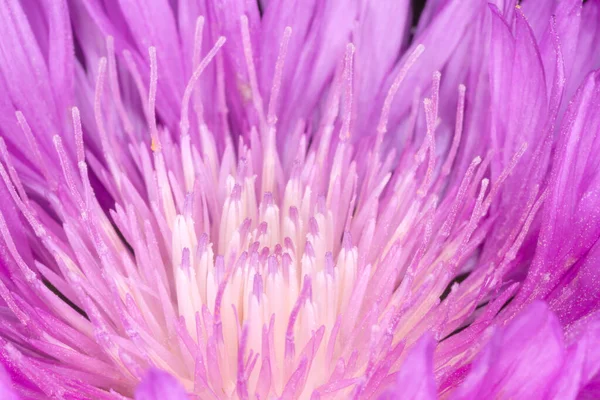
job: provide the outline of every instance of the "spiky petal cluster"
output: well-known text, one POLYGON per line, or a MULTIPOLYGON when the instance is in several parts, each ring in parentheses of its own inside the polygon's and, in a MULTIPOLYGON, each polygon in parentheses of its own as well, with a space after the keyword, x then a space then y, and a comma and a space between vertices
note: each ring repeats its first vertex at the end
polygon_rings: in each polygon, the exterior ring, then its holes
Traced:
POLYGON ((122 2, 117 6, 89 0, 74 2, 50 1, 35 9, 26 1, 6 0, 0 10, 0 88, 10 96, 0 107, 2 121, 0 210, 2 326, 0 330, 1 357, 12 380, 0 375, 0 394, 7 398, 181 399, 412 398, 572 398, 592 392, 600 361, 593 344, 599 337, 596 243, 600 235, 598 154, 600 83, 597 71, 582 79, 600 61, 593 48, 599 38, 578 20, 592 21, 600 8, 593 0, 584 7, 573 1, 515 10, 512 4, 428 3, 410 46, 404 36, 410 8, 402 2, 311 2, 299 5, 270 0, 261 18, 256 5, 243 2, 122 2), (582 81, 568 109, 562 99, 571 95, 582 81))

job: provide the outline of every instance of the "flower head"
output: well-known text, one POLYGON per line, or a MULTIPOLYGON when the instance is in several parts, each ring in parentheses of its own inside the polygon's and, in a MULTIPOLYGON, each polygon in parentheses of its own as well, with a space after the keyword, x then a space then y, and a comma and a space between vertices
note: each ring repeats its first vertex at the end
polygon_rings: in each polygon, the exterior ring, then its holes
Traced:
POLYGON ((0 382, 4 398, 184 399, 455 398, 574 398, 592 393, 600 364, 594 345, 600 334, 597 311, 600 299, 597 268, 600 118, 595 111, 600 103, 598 2, 522 2, 429 2, 413 28, 409 1, 166 1, 47 1, 39 8, 24 0, 5 0, 0 10, 0 93, 1 140, 0 269, 0 358, 5 366, 0 382))

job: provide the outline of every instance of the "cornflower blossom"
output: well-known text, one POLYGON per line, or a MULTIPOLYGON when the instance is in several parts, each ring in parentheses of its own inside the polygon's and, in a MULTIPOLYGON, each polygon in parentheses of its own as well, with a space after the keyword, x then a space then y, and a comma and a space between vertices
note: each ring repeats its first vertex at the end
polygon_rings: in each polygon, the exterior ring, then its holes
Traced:
POLYGON ((585 399, 600 396, 600 268, 600 71, 600 1, 471 0, 428 1, 420 14, 408 0, 182 0, 2 0, 0 7, 0 312, 0 398, 5 399, 487 399, 585 399))

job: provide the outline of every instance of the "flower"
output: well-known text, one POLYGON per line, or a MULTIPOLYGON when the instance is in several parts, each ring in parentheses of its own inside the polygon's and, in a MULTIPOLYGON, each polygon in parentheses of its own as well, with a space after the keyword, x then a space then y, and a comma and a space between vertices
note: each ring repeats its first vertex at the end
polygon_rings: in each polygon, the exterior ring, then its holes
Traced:
POLYGON ((413 28, 409 0, 193 1, 4 0, 0 9, 0 156, 0 248, 1 264, 0 393, 2 398, 115 399, 366 399, 593 398, 598 392, 600 357, 595 345, 600 337, 598 258, 600 175, 600 104, 599 1, 492 2, 429 1, 413 28))

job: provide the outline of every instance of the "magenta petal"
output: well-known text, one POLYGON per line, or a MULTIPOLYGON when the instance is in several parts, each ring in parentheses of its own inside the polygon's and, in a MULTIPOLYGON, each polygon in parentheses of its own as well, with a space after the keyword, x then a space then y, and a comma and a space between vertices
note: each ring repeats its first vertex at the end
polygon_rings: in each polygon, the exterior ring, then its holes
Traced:
POLYGON ((565 357, 565 353, 561 327, 557 319, 543 302, 535 302, 504 328, 496 331, 473 365, 471 371, 464 382, 454 395, 452 399, 477 399, 501 397, 518 399, 537 398, 547 392, 548 388, 560 374, 565 357))
POLYGON ((589 72, 600 67, 600 54, 597 50, 600 39, 600 1, 587 1, 583 6, 581 13, 581 28, 577 39, 575 56, 572 62, 573 67, 567 90, 567 95, 572 96, 581 82, 589 72))
POLYGON ((600 118, 596 110, 600 101, 600 77, 597 72, 591 74, 580 88, 565 115, 550 180, 549 195, 546 202, 538 247, 525 284, 518 297, 519 302, 545 296, 551 307, 557 314, 562 323, 569 324, 600 307, 600 291, 597 284, 598 276, 597 260, 599 256, 598 243, 600 236, 600 215, 598 211, 597 200, 600 193, 600 174, 598 170, 600 143, 600 118))
POLYGON ((598 309, 600 305, 600 74, 595 71, 573 98, 569 97, 600 61, 599 0, 526 0, 523 9, 511 0, 461 0, 427 0, 422 16, 410 0, 0 0, 0 361, 10 375, 0 370, 0 399, 66 399, 211 400, 324 399, 452 399, 597 397, 600 365, 598 309))
POLYGON ((589 384, 597 373, 600 365, 600 355, 597 344, 600 339, 600 334, 598 320, 591 326, 586 326, 586 330, 582 338, 570 347, 567 354, 567 359, 563 366, 560 376, 552 385, 550 397, 558 399, 575 399, 580 391, 589 384))
POLYGON ((437 399, 437 392, 436 385, 433 373, 433 354, 435 347, 435 342, 433 338, 430 334, 426 334, 418 341, 410 351, 403 363, 402 367, 397 376, 395 386, 381 396, 380 400, 404 399, 425 400, 430 400, 437 399))
POLYGON ((13 389, 11 380, 8 374, 2 365, 0 365, 0 399, 5 400, 18 400, 19 398, 13 389))
POLYGON ((138 386, 135 392, 135 400, 187 400, 188 398, 185 390, 177 380, 169 374, 161 370, 152 367, 146 374, 142 381, 138 386))
POLYGON ((360 23, 353 35, 353 39, 357 47, 356 70, 361 72, 356 75, 357 99, 360 108, 373 106, 372 102, 381 90, 380 86, 395 64, 397 55, 405 45, 410 21, 410 15, 409 2, 405 0, 385 0, 374 2, 365 2, 366 6, 361 10, 360 23))

